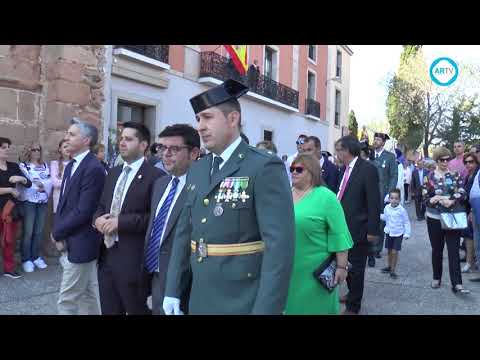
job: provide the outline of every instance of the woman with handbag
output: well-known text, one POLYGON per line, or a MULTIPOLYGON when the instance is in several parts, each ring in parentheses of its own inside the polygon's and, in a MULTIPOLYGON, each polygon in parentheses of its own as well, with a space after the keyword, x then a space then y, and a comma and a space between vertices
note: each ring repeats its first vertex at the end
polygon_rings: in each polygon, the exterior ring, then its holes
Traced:
POLYGON ((20 168, 28 179, 33 182, 33 186, 23 192, 23 206, 24 210, 23 229, 22 252, 22 259, 23 269, 25 273, 33 272, 36 267, 40 269, 44 269, 48 266, 40 255, 40 245, 43 235, 47 211, 47 204, 52 191, 52 181, 49 168, 42 158, 42 147, 37 143, 35 143, 26 148, 25 157, 25 161, 20 164, 20 168))
POLYGON ((434 150, 433 158, 437 165, 436 170, 430 173, 428 178, 428 182, 423 185, 422 194, 426 204, 427 225, 429 238, 432 248, 432 256, 433 278, 431 285, 432 288, 436 289, 441 287, 443 249, 446 243, 448 251, 449 270, 452 289, 453 293, 466 294, 471 292, 463 287, 461 274, 459 252, 461 231, 467 227, 465 204, 466 198, 466 192, 464 188, 463 179, 458 173, 449 171, 448 167, 449 161, 452 157, 450 151, 444 147, 439 147, 434 150))
POLYGON ((16 241, 17 227, 18 221, 20 220, 18 216, 17 199, 21 193, 15 188, 19 185, 29 189, 32 185, 31 181, 26 178, 16 163, 7 161, 9 154, 11 142, 8 138, 0 137, 0 207, 1 211, 0 228, 0 245, 2 249, 4 272, 4 276, 16 279, 22 277, 16 270, 16 265, 14 255, 16 241))
POLYGON ((334 286, 344 281, 347 277, 348 265, 348 251, 353 245, 352 239, 347 226, 343 209, 335 194, 329 190, 321 177, 321 171, 318 159, 306 154, 301 154, 292 163, 290 170, 292 174, 292 193, 294 204, 296 235, 295 256, 285 312, 286 315, 298 314, 339 314, 340 310, 338 286, 334 286), (321 268, 320 272, 329 267, 334 259, 336 263, 330 279, 332 287, 327 288, 315 273, 321 268))

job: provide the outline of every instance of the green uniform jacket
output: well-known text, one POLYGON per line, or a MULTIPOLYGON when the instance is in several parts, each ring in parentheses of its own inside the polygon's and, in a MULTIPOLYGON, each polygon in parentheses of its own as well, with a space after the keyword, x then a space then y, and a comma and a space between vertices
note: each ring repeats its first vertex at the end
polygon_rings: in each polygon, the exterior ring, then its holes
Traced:
POLYGON ((378 159, 374 159, 373 162, 377 168, 379 176, 379 183, 381 199, 382 208, 383 210, 384 199, 387 194, 392 190, 396 188, 398 180, 398 165, 396 161, 396 156, 392 153, 384 150, 381 155, 378 159))
POLYGON ((212 166, 212 158, 211 154, 192 164, 186 181, 187 199, 177 225, 167 277, 165 296, 179 298, 186 283, 184 277, 190 264, 193 277, 189 308, 190 314, 281 314, 285 306, 293 262, 295 237, 293 203, 290 186, 283 162, 276 156, 249 146, 242 141, 230 158, 210 182, 210 173, 212 166), (191 240, 196 241, 202 240, 208 244, 235 244, 264 240, 265 248, 263 253, 229 256, 208 256, 199 263, 198 252, 191 253, 191 240), (246 193, 249 197, 246 201, 222 202, 223 213, 220 217, 213 214, 217 202, 215 198, 224 179, 230 177, 249 177, 246 193))

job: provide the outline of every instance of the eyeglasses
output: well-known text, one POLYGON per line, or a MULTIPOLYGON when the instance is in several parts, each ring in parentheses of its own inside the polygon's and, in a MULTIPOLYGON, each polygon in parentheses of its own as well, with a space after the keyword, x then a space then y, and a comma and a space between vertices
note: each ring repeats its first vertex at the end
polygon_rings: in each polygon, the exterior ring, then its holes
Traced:
POLYGON ((292 173, 296 172, 298 174, 302 174, 304 170, 304 167, 300 166, 291 166, 290 168, 290 172, 292 173))
POLYGON ((464 161, 465 166, 467 164, 473 164, 476 162, 473 160, 468 160, 464 161))
POLYGON ((41 150, 42 149, 34 148, 29 151, 34 152, 40 152, 41 150))
POLYGON ((164 145, 160 145, 159 147, 158 145, 157 151, 161 153, 165 153, 168 149, 173 155, 175 155, 180 151, 185 148, 189 150, 190 146, 171 146, 169 147, 164 145))
POLYGON ((447 162, 451 159, 449 158, 441 158, 437 161, 442 162, 447 162))
POLYGON ((296 145, 303 145, 305 143, 305 139, 304 138, 300 138, 302 139, 298 139, 296 142, 296 145))

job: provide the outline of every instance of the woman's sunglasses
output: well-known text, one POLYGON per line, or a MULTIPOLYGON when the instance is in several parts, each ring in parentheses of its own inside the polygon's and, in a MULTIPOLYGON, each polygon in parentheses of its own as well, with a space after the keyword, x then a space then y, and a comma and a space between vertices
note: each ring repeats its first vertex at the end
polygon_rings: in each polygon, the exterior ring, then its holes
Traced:
POLYGON ((37 148, 33 148, 32 147, 31 152, 39 152, 42 150, 37 148))
POLYGON ((476 162, 473 160, 468 160, 464 161, 465 166, 467 164, 473 164, 476 162))
POLYGON ((442 162, 446 162, 450 161, 450 158, 440 158, 439 161, 442 162))
POLYGON ((290 168, 290 172, 292 173, 297 172, 299 174, 300 174, 304 171, 304 167, 300 166, 291 166, 290 168))

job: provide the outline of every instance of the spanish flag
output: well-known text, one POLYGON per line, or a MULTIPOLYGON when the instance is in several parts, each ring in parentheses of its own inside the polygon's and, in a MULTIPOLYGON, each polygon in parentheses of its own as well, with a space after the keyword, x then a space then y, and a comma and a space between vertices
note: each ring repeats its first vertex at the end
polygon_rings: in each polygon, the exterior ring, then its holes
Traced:
POLYGON ((244 75, 246 74, 248 65, 247 64, 247 45, 224 45, 232 60, 236 68, 240 74, 244 75))

